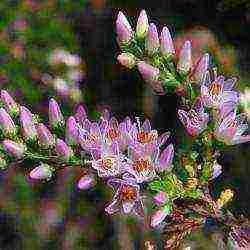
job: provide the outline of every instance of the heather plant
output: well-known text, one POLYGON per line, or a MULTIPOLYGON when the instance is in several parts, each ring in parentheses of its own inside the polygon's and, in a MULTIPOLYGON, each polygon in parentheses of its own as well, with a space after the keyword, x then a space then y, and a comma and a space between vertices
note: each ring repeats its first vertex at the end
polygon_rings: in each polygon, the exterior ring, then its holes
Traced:
MULTIPOLYGON (((0 114, 1 136, 0 161, 2 170, 13 164, 18 164, 27 159, 36 162, 29 174, 30 178, 42 181, 51 179, 63 168, 80 168, 81 172, 77 187, 84 190, 91 189, 100 179, 113 190, 113 198, 106 204, 104 212, 110 215, 117 213, 132 214, 145 225, 161 232, 164 249, 178 249, 182 244, 185 237, 197 230, 206 230, 209 224, 214 224, 215 232, 221 235, 217 243, 223 248, 248 249, 250 245, 250 226, 247 218, 234 216, 226 207, 233 198, 235 192, 229 188, 222 191, 218 198, 211 194, 211 182, 222 173, 223 168, 218 161, 219 155, 230 146, 250 142, 250 135, 244 134, 248 127, 246 121, 247 115, 242 112, 239 92, 234 88, 237 78, 227 78, 217 72, 209 60, 209 54, 205 54, 196 62, 192 62, 192 44, 187 40, 177 55, 172 36, 166 25, 159 35, 156 25, 149 22, 146 12, 142 9, 134 30, 123 13, 119 12, 116 21, 116 33, 121 52, 117 59, 123 65, 130 69, 137 68, 145 82, 150 85, 156 95, 169 95, 175 93, 181 98, 177 112, 178 117, 186 133, 182 145, 173 145, 169 140, 170 135, 168 131, 161 133, 154 129, 148 119, 143 120, 137 117, 126 117, 120 121, 109 111, 104 109, 96 120, 91 120, 85 107, 81 105, 67 118, 63 115, 59 103, 53 98, 49 100, 48 123, 44 123, 38 115, 34 114, 26 107, 17 103, 5 90, 1 90, 1 105, 0 114)), ((148 249, 155 249, 157 243, 153 241, 145 244, 148 249)))

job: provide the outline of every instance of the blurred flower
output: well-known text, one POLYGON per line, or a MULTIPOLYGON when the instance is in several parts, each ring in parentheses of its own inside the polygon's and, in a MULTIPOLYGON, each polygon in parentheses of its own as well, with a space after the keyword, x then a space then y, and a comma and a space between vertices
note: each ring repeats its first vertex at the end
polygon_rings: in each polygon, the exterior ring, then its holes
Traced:
POLYGON ((113 178, 108 181, 108 185, 112 186, 116 191, 115 195, 113 197, 112 201, 105 209, 106 212, 110 214, 117 213, 115 212, 121 211, 120 210, 126 214, 133 212, 134 212, 139 215, 142 216, 144 215, 143 206, 141 198, 139 194, 140 187, 137 184, 130 180, 125 180, 113 178))
POLYGON ((189 72, 192 66, 192 60, 191 47, 191 43, 190 41, 186 41, 183 46, 179 54, 179 60, 177 66, 177 70, 180 72, 185 73, 185 74, 189 72))
POLYGON ((94 186, 96 183, 94 176, 91 174, 87 174, 83 176, 82 176, 78 182, 77 186, 78 186, 79 189, 81 189, 85 190, 90 188, 94 186))
POLYGON ((154 203, 159 206, 164 204, 167 200, 167 194, 165 192, 161 191, 159 191, 153 198, 154 203))
POLYGON ((233 145, 250 141, 250 135, 241 135, 247 130, 248 126, 245 122, 246 118, 247 118, 246 114, 242 113, 243 114, 236 115, 236 111, 235 110, 229 114, 216 126, 215 131, 215 136, 218 140, 223 142, 228 145, 233 145))
POLYGON ((118 39, 119 43, 129 43, 131 40, 133 36, 133 32, 132 28, 129 23, 125 15, 120 11, 119 12, 116 21, 116 32, 118 36, 118 39))
POLYGON ((55 90, 57 91, 59 95, 64 96, 68 96, 70 91, 70 87, 66 80, 65 80, 62 78, 57 77, 52 80, 52 84, 55 90))
POLYGON ((27 149, 25 145, 24 144, 15 142, 11 140, 6 139, 2 142, 3 144, 4 150, 12 156, 18 159, 21 159, 24 155, 27 149))
POLYGON ((150 223, 151 227, 156 227, 163 222, 165 218, 166 218, 168 214, 169 215, 171 211, 169 207, 170 206, 165 206, 155 211, 151 217, 151 221, 150 223))
POLYGON ((147 35, 149 23, 148 25, 148 18, 145 10, 142 10, 139 15, 137 22, 136 29, 136 34, 138 38, 143 38, 147 35))
POLYGON ((0 108, 0 127, 3 132, 4 135, 8 137, 12 137, 16 134, 17 130, 15 125, 14 122, 11 117, 6 111, 4 108, 0 108))
POLYGON ((146 39, 146 49, 148 53, 149 54, 151 55, 157 52, 159 48, 160 44, 159 45, 159 40, 157 28, 155 24, 154 23, 150 23, 148 30, 148 33, 146 39))
POLYGON ((163 28, 160 37, 160 50, 162 55, 165 56, 171 56, 175 54, 175 51, 173 41, 169 30, 166 26, 164 27, 163 28))
POLYGON ((208 121, 209 121, 209 115, 206 113, 205 113, 203 105, 202 100, 201 98, 197 98, 195 103, 193 107, 189 112, 182 110, 178 110, 178 115, 180 120, 185 127, 188 133, 192 136, 196 136, 198 135, 206 129, 208 121))
POLYGON ((40 163, 40 165, 32 170, 29 175, 32 179, 43 180, 45 179, 48 180, 52 177, 52 171, 51 167, 47 164, 43 163, 40 163))
POLYGON ((136 64, 136 58, 133 54, 129 53, 123 53, 119 55, 118 56, 117 58, 120 63, 121 64, 126 67, 130 69, 134 67, 136 64))

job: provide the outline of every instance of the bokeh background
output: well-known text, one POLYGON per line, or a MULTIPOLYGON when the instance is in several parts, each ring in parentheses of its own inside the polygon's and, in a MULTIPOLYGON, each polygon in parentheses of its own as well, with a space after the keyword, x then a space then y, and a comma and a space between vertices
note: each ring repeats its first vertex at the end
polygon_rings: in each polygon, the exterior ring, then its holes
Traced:
MULTIPOLYGON (((177 51, 186 39, 192 40, 194 59, 206 51, 213 56, 212 64, 217 65, 220 73, 239 77, 238 88, 242 91, 250 87, 250 2, 246 0, 222 0, 218 1, 182 0, 161 0, 157 1, 115 0, 0 0, 0 87, 9 90, 19 102, 26 105, 47 119, 47 104, 50 97, 55 96, 62 104, 64 114, 70 114, 78 103, 84 103, 88 107, 90 116, 95 119, 98 111, 108 107, 120 120, 128 115, 152 118, 153 126, 161 132, 167 130, 171 131, 171 139, 177 146, 183 133, 181 125, 177 119, 176 114, 178 96, 153 96, 148 86, 144 83, 136 70, 128 70, 118 64, 116 58, 119 52, 114 28, 115 18, 120 9, 127 14, 132 24, 136 25, 136 19, 141 9, 146 9, 151 21, 155 22, 160 29, 167 24, 174 35, 177 51), (71 61, 61 63, 58 53, 70 55, 71 61)), ((34 163, 26 162, 19 166, 12 166, 0 173, 0 249, 16 250, 51 249, 73 250, 88 249, 144 249, 143 239, 152 237, 159 239, 159 231, 144 232, 140 224, 132 217, 122 217, 118 215, 111 218, 103 213, 104 208, 112 193, 101 181, 90 191, 79 191, 75 185, 79 177, 80 169, 64 169, 48 182, 33 182, 27 176, 34 163)), ((237 215, 250 216, 249 154, 250 144, 243 144, 228 149, 219 159, 224 168, 223 174, 212 183, 211 189, 216 197, 224 187, 229 187, 236 191, 236 196, 229 208, 237 215)), ((209 236, 200 232, 188 239, 187 244, 194 249, 218 249, 211 242, 209 236)))

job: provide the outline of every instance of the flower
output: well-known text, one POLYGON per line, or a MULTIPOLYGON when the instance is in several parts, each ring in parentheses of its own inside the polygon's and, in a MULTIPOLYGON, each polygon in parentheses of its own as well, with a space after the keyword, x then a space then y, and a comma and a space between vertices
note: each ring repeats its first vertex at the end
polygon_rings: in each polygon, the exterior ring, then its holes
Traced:
POLYGON ((148 18, 145 10, 142 10, 139 15, 137 22, 136 29, 136 34, 138 38, 143 38, 147 35, 149 23, 148 25, 148 18))
POLYGON ((76 110, 76 112, 74 116, 76 120, 79 124, 83 125, 85 120, 87 117, 87 112, 86 108, 82 105, 79 105, 76 110))
POLYGON ((136 58, 133 54, 129 53, 123 53, 119 55, 118 56, 117 58, 120 63, 121 64, 126 67, 130 69, 132 69, 136 64, 136 58))
POLYGON ((53 147, 55 143, 55 139, 54 137, 49 130, 44 124, 41 123, 36 125, 36 129, 38 136, 38 143, 40 147, 45 148, 51 148, 53 147))
POLYGON ((77 145, 78 143, 79 136, 79 132, 78 125, 74 117, 72 116, 70 116, 67 121, 66 123, 66 127, 65 138, 67 144, 70 145, 77 145))
POLYGON ((222 166, 221 165, 217 163, 217 161, 215 161, 215 163, 213 165, 212 175, 212 179, 214 179, 218 177, 222 172, 222 166))
POLYGON ((4 104, 5 109, 11 114, 17 114, 19 111, 19 107, 18 105, 13 99, 7 91, 3 90, 1 90, 1 100, 4 104))
POLYGON ((18 159, 24 158, 23 157, 27 149, 25 145, 24 144, 15 142, 11 140, 6 139, 2 142, 3 144, 4 150, 12 156, 18 159))
POLYGON ((59 156, 61 157, 63 161, 69 161, 72 156, 73 156, 73 152, 71 148, 62 140, 61 139, 57 139, 55 147, 55 151, 58 155, 59 156))
POLYGON ((11 117, 6 111, 4 108, 0 108, 0 126, 5 136, 12 136, 16 134, 17 130, 15 125, 14 122, 11 117))
POLYGON ((203 99, 204 103, 207 107, 211 107, 215 109, 227 102, 237 103, 239 99, 239 95, 238 92, 232 90, 233 86, 234 86, 237 79, 235 78, 230 78, 226 80, 223 76, 217 76, 214 81, 206 83, 208 82, 204 81, 204 82, 201 86, 201 95, 203 99))
POLYGON ((250 88, 247 88, 243 91, 245 92, 241 94, 240 97, 240 103, 243 107, 245 112, 247 113, 248 119, 250 122, 250 88))
POLYGON ((52 98, 51 98, 49 102, 49 121, 52 128, 60 127, 64 125, 64 119, 59 106, 57 102, 52 98))
POLYGON ((175 54, 175 51, 173 41, 170 33, 168 28, 166 27, 167 26, 163 27, 160 37, 160 50, 162 55, 165 56, 170 56, 175 54))
POLYGON ((167 194, 165 192, 161 191, 159 191, 153 198, 154 203, 159 206, 164 204, 167 200, 167 194))
POLYGON ((118 143, 114 141, 111 145, 103 144, 101 148, 99 149, 95 149, 91 152, 93 160, 91 161, 92 165, 92 167, 98 171, 98 176, 103 177, 107 177, 114 176, 118 175, 122 173, 124 168, 124 164, 126 164, 123 160, 123 158, 119 151, 118 143))
POLYGON ((206 129, 208 121, 209 121, 209 115, 206 113, 205 113, 202 100, 200 97, 198 97, 193 107, 190 111, 178 110, 178 115, 180 120, 186 129, 188 133, 192 136, 196 136, 198 135, 206 129))
POLYGON ((42 163, 40 165, 32 170, 29 175, 32 179, 42 180, 44 179, 49 180, 52 176, 52 169, 48 164, 42 163))
POLYGON ((148 53, 149 54, 151 55, 157 52, 160 45, 159 42, 159 40, 157 28, 155 24, 152 23, 149 25, 148 32, 146 40, 146 49, 148 53))
POLYGON ((116 190, 115 194, 113 197, 112 201, 105 209, 105 210, 108 214, 112 214, 117 212, 121 210, 123 212, 126 214, 133 212, 141 216, 144 216, 143 205, 139 192, 140 188, 138 184, 137 184, 131 180, 125 180, 114 178, 113 178, 108 181, 108 184, 116 190))
POLYGON ((79 189, 81 189, 85 190, 90 188, 94 186, 96 182, 95 181, 94 176, 91 174, 86 174, 79 179, 81 180, 79 180, 77 185, 79 189))
POLYGON ((177 69, 179 72, 188 73, 192 66, 192 62, 191 47, 191 43, 190 41, 186 41, 181 49, 179 56, 179 60, 177 65, 177 69))
POLYGON ((229 234, 229 238, 231 242, 229 242, 233 245, 233 249, 239 249, 237 250, 243 249, 241 250, 248 249, 249 249, 250 245, 250 227, 246 225, 244 226, 233 226, 229 234))
POLYGON ((208 69, 209 63, 209 54, 207 53, 203 55, 197 63, 193 71, 192 75, 195 81, 199 84, 201 84, 203 81, 206 73, 208 69))
POLYGON ((236 111, 235 110, 230 113, 218 124, 217 125, 215 129, 215 136, 218 140, 223 142, 228 145, 233 145, 250 141, 250 135, 241 135, 247 130, 248 126, 245 122, 247 115, 243 113, 238 115, 236 115, 236 111))
MULTIPOLYGON (((170 169, 172 162, 174 154, 174 149, 172 144, 171 144, 160 153, 159 152, 159 148, 155 148, 154 150, 146 151, 141 151, 133 148, 129 148, 128 163, 126 166, 126 171, 134 177, 137 183, 140 183, 154 179, 156 175, 156 172, 161 172, 170 169)), ((124 175, 127 176, 129 175, 124 175)))
POLYGON ((151 227, 156 227, 161 223, 163 222, 166 217, 171 211, 169 208, 169 206, 164 206, 166 207, 163 207, 157 210, 156 211, 151 217, 151 221, 150 223, 151 227))
POLYGON ((133 32, 132 28, 129 23, 125 15, 120 11, 119 12, 116 21, 116 30, 118 37, 119 44, 120 43, 129 43, 131 40, 133 36, 133 32))

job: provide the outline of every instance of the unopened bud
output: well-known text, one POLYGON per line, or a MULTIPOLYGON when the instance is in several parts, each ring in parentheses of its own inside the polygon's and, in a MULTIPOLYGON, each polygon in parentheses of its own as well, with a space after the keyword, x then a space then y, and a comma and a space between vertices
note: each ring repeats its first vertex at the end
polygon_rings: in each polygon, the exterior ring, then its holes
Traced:
POLYGON ((4 108, 0 108, 0 126, 2 130, 4 135, 8 137, 11 137, 15 135, 17 131, 15 126, 14 122, 11 117, 6 111, 4 108))
POLYGON ((146 49, 148 53, 149 54, 151 55, 155 53, 158 49, 160 45, 159 42, 159 40, 157 28, 155 25, 156 24, 151 23, 149 26, 146 42, 146 49))
POLYGON ((131 40, 133 36, 133 31, 125 15, 120 11, 119 11, 116 22, 116 30, 118 37, 119 42, 122 43, 129 43, 131 40))
POLYGON ((24 144, 15 142, 11 140, 6 139, 6 140, 3 141, 3 146, 6 152, 12 156, 18 159, 21 159, 24 155, 27 149, 25 145, 24 144))
POLYGON ((160 37, 160 50, 162 55, 165 56, 170 56, 175 54, 175 51, 173 41, 170 33, 168 28, 166 27, 167 26, 163 27, 160 37))
POLYGON ((55 139, 54 137, 49 130, 44 124, 41 123, 37 125, 36 128, 38 136, 38 143, 40 147, 45 148, 51 148, 53 147, 55 143, 55 139))
POLYGON ((199 61, 197 64, 196 69, 195 67, 193 77, 196 82, 197 81, 198 84, 201 84, 203 80, 208 69, 209 63, 209 54, 206 53, 199 61))
POLYGON ((62 159, 67 162, 68 161, 70 160, 71 156, 73 156, 73 152, 71 148, 62 140, 61 139, 57 139, 55 147, 55 150, 58 155, 61 156, 62 159))
POLYGON ((147 62, 141 61, 137 64, 138 68, 138 69, 142 76, 146 81, 154 81, 158 80, 158 79, 160 72, 158 68, 156 68, 151 65, 146 63, 147 62))
POLYGON ((64 125, 64 119, 59 106, 57 102, 52 98, 51 97, 49 104, 49 121, 52 128, 61 127, 64 125))
POLYGON ((120 63, 121 64, 126 67, 130 69, 132 69, 136 64, 136 58, 133 54, 129 53, 124 53, 120 54, 117 58, 120 63))
POLYGON ((76 112, 74 116, 77 122, 81 124, 82 125, 84 121, 87 117, 87 111, 83 105, 79 105, 76 110, 76 112))
POLYGON ((16 103, 8 92, 4 90, 1 90, 1 100, 4 104, 6 110, 11 114, 17 114, 19 111, 19 107, 17 103, 16 103))
POLYGON ((191 48, 191 43, 190 41, 186 41, 183 46, 180 52, 179 57, 179 63, 178 61, 177 69, 179 72, 188 73, 189 69, 190 70, 192 66, 191 48))
POLYGON ((137 21, 136 30, 136 34, 138 38, 144 38, 147 34, 149 25, 148 22, 148 18, 145 10, 142 10, 140 13, 140 14, 137 21))
POLYGON ((94 176, 90 174, 88 174, 84 176, 79 180, 77 185, 79 189, 81 189, 85 190, 90 188, 94 186, 96 182, 95 181, 94 176))
POLYGON ((52 171, 51 167, 47 164, 41 163, 40 165, 32 170, 29 175, 32 179, 41 180, 45 180, 43 179, 49 180, 52 176, 52 171))
POLYGON ((79 131, 78 126, 74 117, 72 116, 70 117, 69 117, 66 123, 66 130, 65 135, 66 143, 69 145, 77 145, 78 143, 79 131))

